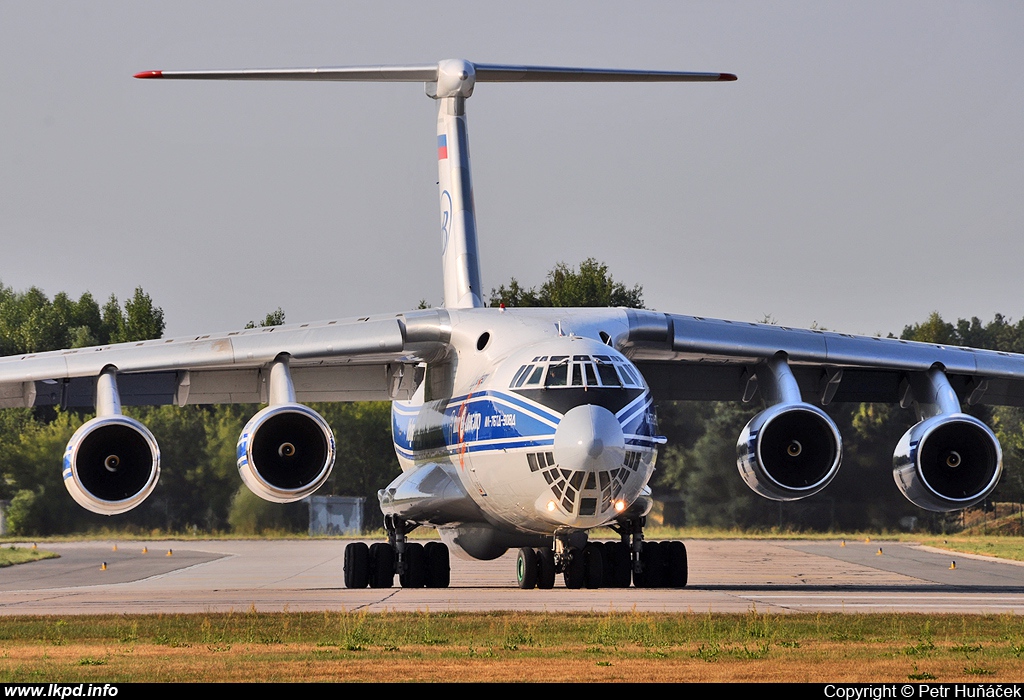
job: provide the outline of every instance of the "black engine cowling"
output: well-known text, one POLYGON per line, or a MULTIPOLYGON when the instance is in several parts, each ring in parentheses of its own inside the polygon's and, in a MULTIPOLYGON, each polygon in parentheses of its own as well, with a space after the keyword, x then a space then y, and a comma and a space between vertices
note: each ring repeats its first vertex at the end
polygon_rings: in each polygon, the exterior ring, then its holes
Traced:
POLYGON ((120 414, 94 418, 81 426, 74 434, 66 447, 63 463, 63 476, 64 484, 75 501, 92 512, 108 515, 123 513, 141 504, 153 491, 159 478, 160 466, 159 448, 153 435, 146 427, 134 419, 120 414))
POLYGON ((903 435, 893 455, 893 474, 897 485, 908 500, 926 510, 942 512, 967 508, 983 500, 996 487, 1002 471, 1002 455, 998 439, 985 424, 969 415, 960 413, 934 416, 915 425, 903 435))
POLYGON ((737 464, 740 474, 751 489, 760 495, 773 500, 786 501, 799 499, 818 493, 834 478, 840 466, 842 447, 841 438, 837 428, 829 416, 816 407, 805 403, 775 404, 755 416, 743 429, 737 443, 737 464))
POLYGON ((237 444, 237 464, 241 477, 248 488, 263 499, 278 503, 287 503, 299 500, 315 492, 329 477, 335 458, 335 443, 333 433, 325 420, 316 412, 301 404, 290 403, 270 406, 257 413, 244 427, 237 444))

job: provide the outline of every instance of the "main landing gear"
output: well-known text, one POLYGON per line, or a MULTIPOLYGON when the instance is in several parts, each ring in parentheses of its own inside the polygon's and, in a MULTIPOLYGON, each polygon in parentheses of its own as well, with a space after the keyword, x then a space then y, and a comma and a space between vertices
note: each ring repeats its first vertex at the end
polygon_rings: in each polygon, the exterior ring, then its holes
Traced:
POLYGON ((643 535, 644 517, 621 522, 610 526, 621 537, 619 542, 588 542, 582 547, 569 536, 556 534, 553 541, 554 548, 520 548, 516 564, 517 583, 521 589, 553 588, 557 572, 562 573, 566 588, 574 589, 607 587, 626 588, 632 583, 636 588, 682 588, 686 586, 688 577, 687 555, 685 545, 679 541, 645 541, 643 535))
POLYGON ((396 573, 403 588, 447 588, 450 583, 450 565, 448 547, 441 542, 431 541, 424 544, 408 541, 406 535, 419 525, 386 515, 385 526, 388 533, 388 542, 378 542, 368 546, 362 542, 351 543, 346 546, 344 560, 344 583, 347 588, 392 588, 396 573))

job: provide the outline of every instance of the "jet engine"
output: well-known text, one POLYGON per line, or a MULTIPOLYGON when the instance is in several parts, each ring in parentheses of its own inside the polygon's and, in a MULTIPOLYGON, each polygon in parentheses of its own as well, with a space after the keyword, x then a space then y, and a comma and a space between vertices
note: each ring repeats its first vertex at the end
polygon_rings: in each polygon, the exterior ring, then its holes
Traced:
POLYGON ((297 403, 270 405, 256 414, 243 429, 237 444, 237 464, 241 477, 248 488, 263 499, 278 503, 287 503, 299 500, 315 492, 328 478, 335 460, 335 443, 333 433, 325 419, 312 409, 297 403))
POLYGON ((123 415, 118 414, 96 417, 82 425, 74 434, 67 445, 63 462, 63 474, 64 484, 75 501, 92 512, 108 515, 120 514, 137 506, 151 494, 158 482, 160 458, 159 448, 153 435, 142 423, 123 415))
POLYGON ((897 485, 908 500, 923 509, 940 512, 963 509, 978 503, 990 494, 997 484, 1002 470, 1002 457, 1000 445, 994 433, 982 421, 962 413, 952 413, 933 416, 916 424, 903 435, 893 455, 893 474, 897 485))
POLYGON ((840 466, 842 446, 840 435, 836 426, 829 416, 815 406, 805 403, 780 403, 771 406, 754 417, 743 429, 737 443, 737 464, 740 474, 751 489, 763 497, 780 501, 796 500, 818 493, 834 478, 840 466))

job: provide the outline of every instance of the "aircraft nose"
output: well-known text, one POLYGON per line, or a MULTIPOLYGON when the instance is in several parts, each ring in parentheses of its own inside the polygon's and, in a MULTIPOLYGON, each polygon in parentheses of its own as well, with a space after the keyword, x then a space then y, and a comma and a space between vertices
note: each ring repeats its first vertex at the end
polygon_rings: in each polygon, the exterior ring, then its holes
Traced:
POLYGON ((608 409, 594 405, 582 405, 573 408, 564 415, 556 430, 554 438, 554 454, 555 460, 559 467, 591 471, 598 470, 610 470, 622 466, 625 454, 625 443, 622 428, 615 416, 608 409))

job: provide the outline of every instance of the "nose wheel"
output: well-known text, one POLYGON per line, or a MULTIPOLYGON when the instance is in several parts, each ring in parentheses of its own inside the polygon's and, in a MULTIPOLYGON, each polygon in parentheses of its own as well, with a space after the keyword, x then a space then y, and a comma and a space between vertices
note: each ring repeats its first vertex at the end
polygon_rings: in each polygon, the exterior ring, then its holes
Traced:
POLYGON ((558 534, 553 539, 553 548, 520 548, 516 561, 516 577, 518 586, 523 589, 553 588, 557 573, 562 573, 565 587, 571 589, 592 588, 628 588, 631 583, 637 588, 684 588, 688 582, 688 563, 686 547, 681 541, 646 541, 643 536, 644 518, 637 518, 618 522, 610 527, 620 536, 620 541, 580 543, 582 533, 558 534))

